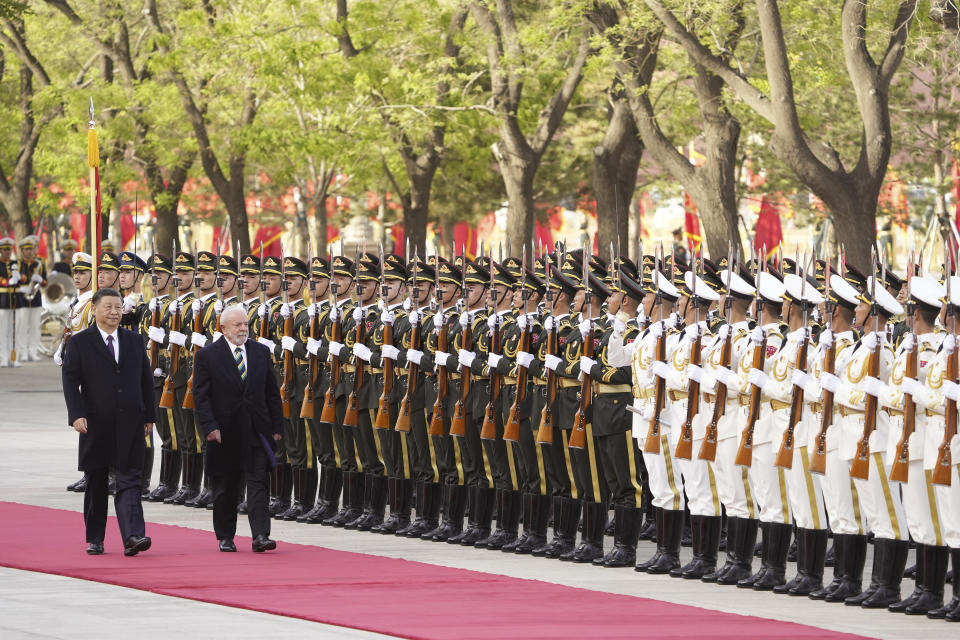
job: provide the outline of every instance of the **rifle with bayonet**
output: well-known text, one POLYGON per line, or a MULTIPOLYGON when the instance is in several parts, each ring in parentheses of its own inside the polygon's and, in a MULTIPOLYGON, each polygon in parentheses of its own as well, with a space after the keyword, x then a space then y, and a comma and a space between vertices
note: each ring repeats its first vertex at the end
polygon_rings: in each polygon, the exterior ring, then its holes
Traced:
MULTIPOLYGON (((528 369, 517 364, 517 381, 515 390, 514 401, 510 409, 507 422, 504 428, 504 440, 519 442, 519 432, 520 412, 522 405, 526 398, 526 394, 528 378, 528 369)), ((526 286, 526 275, 527 271, 526 262, 526 244, 522 247, 521 268, 521 295, 523 302, 524 329, 522 330, 518 353, 523 352, 529 352, 531 337, 531 320, 527 317, 529 292, 526 286)))
MULTIPOLYGON (((384 380, 383 389, 378 401, 378 407, 374 427, 380 429, 391 429, 390 414, 390 397, 392 396, 394 380, 394 361, 389 358, 382 358, 382 365, 384 380)), ((381 304, 383 312, 388 312, 388 300, 386 294, 386 286, 384 274, 385 266, 382 241, 379 245, 380 271, 380 283, 381 304)), ((394 338, 392 321, 383 325, 383 345, 393 345, 394 338)))
MULTIPOLYGON (((324 397, 324 402, 321 410, 320 423, 331 425, 336 424, 336 400, 335 391, 340 379, 341 363, 339 357, 333 356, 330 360, 329 369, 330 367, 329 385, 324 397)), ((330 305, 331 331, 330 341, 339 343, 341 339, 342 327, 342 312, 338 305, 338 286, 335 281, 334 264, 336 258, 329 256, 329 295, 330 305)))
MULTIPOLYGON (((490 397, 486 407, 482 424, 480 437, 484 440, 495 440, 499 401, 502 387, 502 378, 495 367, 489 367, 490 397)), ((496 307, 496 298, 495 271, 492 256, 492 243, 489 251, 490 263, 490 298, 489 315, 493 320, 491 331, 489 353, 501 356, 500 325, 500 316, 496 307)), ((502 263, 502 246, 499 258, 502 263)))
MULTIPOLYGON (((665 407, 666 391, 666 380, 659 376, 654 376, 654 409, 649 425, 644 445, 644 452, 659 455, 661 452, 661 431, 660 418, 665 407)), ((667 338, 663 315, 662 291, 660 285, 660 275, 659 271, 662 267, 663 253, 661 246, 655 259, 655 271, 653 277, 656 286, 655 303, 659 310, 660 318, 658 323, 660 331, 655 346, 655 358, 657 362, 666 363, 666 346, 667 338)), ((671 253, 670 282, 674 281, 675 254, 671 253)))
MULTIPOLYGON (((907 483, 909 475, 909 439, 915 430, 916 416, 916 403, 911 393, 903 393, 903 426, 902 435, 896 446, 896 453, 891 467, 889 479, 896 482, 907 483)), ((916 340, 914 315, 915 307, 912 296, 913 259, 912 254, 908 261, 907 284, 907 332, 913 342, 911 351, 907 352, 904 379, 916 379, 918 371, 918 356, 920 346, 916 340)))
MULTIPOLYGON (((405 433, 409 433, 412 414, 412 404, 419 376, 419 365, 412 361, 408 361, 406 392, 400 402, 395 429, 405 433)), ((413 263, 411 298, 411 317, 415 312, 419 317, 419 296, 418 273, 419 262, 418 255, 418 248, 416 248, 413 263)), ((422 350, 421 339, 421 325, 422 319, 418 317, 417 322, 411 322, 411 337, 410 348, 414 350, 422 350)))
MULTIPOLYGON (((715 399, 714 410, 697 458, 714 463, 716 456, 719 422, 725 414, 728 391, 726 384, 718 381, 715 399)), ((732 297, 731 286, 733 274, 736 268, 732 245, 727 258, 727 273, 724 303, 724 309, 726 313, 726 325, 724 329, 725 333, 721 350, 721 361, 720 366, 729 370, 732 356, 732 297)))
MULTIPOLYGON (((827 442, 827 432, 832 423, 833 417, 834 393, 824 387, 821 398, 821 421, 819 430, 815 437, 813 454, 811 459, 810 468, 811 473, 825 474, 827 442)), ((822 374, 833 375, 835 370, 836 354, 836 337, 832 335, 832 319, 834 304, 830 298, 831 286, 831 260, 829 254, 826 261, 825 278, 825 330, 830 336, 830 343, 824 355, 822 374)), ((841 251, 840 264, 842 272, 844 269, 844 260, 841 251)))
MULTIPOLYGON (((194 409, 193 387, 194 373, 196 362, 196 355, 199 349, 195 344, 192 347, 193 368, 191 370, 191 374, 188 380, 182 405, 184 409, 194 409)), ((198 255, 196 243, 194 243, 194 299, 200 302, 200 283, 198 255)), ((204 330, 203 323, 203 306, 201 302, 200 307, 193 316, 193 332, 197 334, 202 334, 204 330)))
MULTIPOLYGON (((700 397, 700 381, 689 379, 688 383, 689 387, 688 391, 687 408, 685 419, 675 453, 676 458, 688 460, 692 458, 693 430, 693 423, 699 411, 700 397)), ((697 295, 697 287, 698 273, 697 264, 698 256, 694 254, 693 276, 691 280, 693 285, 691 302, 694 306, 695 316, 696 338, 691 346, 688 361, 691 366, 699 367, 701 363, 702 331, 700 325, 700 306, 702 301, 697 295)), ((701 271, 703 267, 702 258, 699 258, 701 271)))
MULTIPOLYGON (((430 436, 443 436, 446 413, 445 403, 449 388, 448 373, 446 364, 437 366, 437 394, 432 410, 431 420, 428 432, 430 436)), ((436 307, 435 314, 440 314, 441 322, 437 332, 437 352, 446 353, 448 348, 448 337, 446 325, 446 320, 443 316, 443 302, 439 282, 439 275, 441 267, 438 247, 435 244, 435 301, 436 307)))
MULTIPOLYGON (((751 383, 747 425, 742 434, 735 460, 735 465, 748 467, 752 466, 752 454, 755 429, 759 418, 762 396, 762 389, 757 385, 751 383)), ((756 260, 757 265, 755 299, 757 324, 757 328, 762 334, 759 343, 755 344, 752 359, 752 370, 763 371, 765 367, 767 334, 763 329, 763 299, 760 292, 763 273, 766 265, 766 248, 763 247, 756 260)))
MULTIPOLYGON (((158 298, 151 316, 151 327, 160 327, 161 307, 157 292, 158 286, 158 277, 156 271, 156 250, 155 241, 152 241, 151 251, 152 250, 150 270, 151 286, 154 298, 158 298)), ((159 367, 159 353, 160 343, 150 340, 150 354, 149 356, 151 371, 156 371, 159 367)))
MULTIPOLYGON (((173 409, 175 401, 174 386, 173 379, 179 370, 179 363, 180 345, 171 342, 168 351, 170 360, 169 371, 164 383, 160 400, 158 404, 159 408, 173 409)), ((176 274, 176 268, 173 269, 172 284, 173 292, 171 296, 172 300, 169 309, 171 309, 171 332, 179 332, 181 328, 181 316, 178 306, 177 297, 179 293, 179 279, 176 274)), ((172 244, 172 258, 175 267, 177 249, 175 239, 172 244)))
MULTIPOLYGON (((590 376, 581 372, 580 379, 579 406, 575 415, 568 444, 570 448, 582 449, 586 447, 586 426, 592 402, 592 382, 590 376)), ((594 354, 593 327, 591 300, 591 292, 589 278, 589 253, 584 246, 582 262, 582 284, 584 292, 584 300, 580 316, 589 322, 589 329, 587 335, 582 337, 582 356, 592 358, 594 354)))
MULTIPOLYGON (((553 434, 555 426, 555 420, 553 408, 558 392, 559 378, 554 370, 547 368, 545 390, 546 400, 541 411, 540 421, 537 436, 537 444, 553 444, 553 434)), ((552 291, 550 277, 552 273, 551 254, 547 253, 544 257, 544 278, 546 285, 546 294, 550 308, 551 328, 547 331, 546 350, 546 356, 556 356, 558 336, 557 323, 555 316, 555 302, 558 292, 552 291)))
MULTIPOLYGON (((869 438, 876 427, 879 404, 877 396, 866 394, 864 423, 863 434, 858 442, 855 456, 851 463, 850 472, 851 478, 868 480, 870 451, 869 438)), ((871 259, 874 269, 871 296, 871 312, 874 317, 874 335, 876 343, 868 362, 868 375, 875 379, 879 376, 881 353, 883 337, 879 332, 879 306, 876 295, 877 283, 875 248, 873 249, 871 259)), ((885 280, 885 263, 881 268, 881 282, 885 280)))
MULTIPOLYGON (((313 420, 315 413, 314 398, 316 381, 319 375, 319 360, 316 354, 308 353, 308 368, 303 400, 300 409, 300 417, 313 420)), ((312 241, 308 237, 308 252, 310 259, 308 263, 308 277, 310 297, 310 303, 316 311, 310 319, 309 338, 313 340, 318 340, 319 325, 318 312, 317 314, 316 285, 312 271, 315 258, 312 248, 312 241)))
MULTIPOLYGON (((791 406, 787 429, 785 430, 782 441, 775 458, 775 466, 787 469, 792 469, 795 444, 795 430, 802 417, 804 402, 804 390, 800 385, 794 384, 792 389, 791 406)), ((796 355, 795 370, 805 374, 807 369, 809 339, 810 335, 808 325, 808 304, 805 299, 806 275, 804 267, 806 256, 804 256, 804 264, 795 259, 797 272, 801 279, 801 299, 796 303, 802 306, 802 334, 796 355)))
MULTIPOLYGON (((470 367, 461 365, 459 369, 460 373, 460 394, 456 402, 450 428, 450 436, 465 437, 466 433, 466 405, 470 390, 470 367)), ((467 259, 464 246, 462 250, 461 286, 462 303, 460 312, 469 315, 469 306, 466 283, 467 259)), ((472 328, 468 322, 461 332, 461 349, 468 351, 472 349, 472 328)))
MULTIPOLYGON (((353 359, 354 373, 354 385, 348 397, 346 409, 343 421, 343 426, 357 427, 359 420, 359 397, 364 378, 364 362, 360 357, 355 355, 353 359)), ((365 285, 361 285, 358 278, 357 285, 358 308, 361 316, 356 323, 354 344, 363 344, 365 340, 366 323, 363 311, 362 295, 365 285)), ((359 279, 362 252, 358 246, 356 254, 355 269, 359 279)))
MULTIPOLYGON (((280 392, 283 416, 289 418, 291 414, 291 402, 295 373, 293 361, 294 359, 292 351, 284 349, 283 354, 282 381, 280 392)), ((286 307, 289 303, 289 284, 285 276, 285 256, 281 250, 282 304, 286 307)), ((283 319, 283 337, 293 337, 294 310, 290 309, 289 315, 283 319)))
MULTIPOLYGON (((943 440, 939 446, 937 458, 932 474, 931 480, 933 484, 948 486, 952 484, 952 471, 953 467, 951 445, 957 432, 958 414, 957 401, 948 397, 944 411, 945 421, 943 440)), ((960 346, 956 344, 957 335, 956 326, 956 311, 952 293, 952 278, 950 266, 951 260, 947 257, 951 255, 949 241, 946 241, 944 254, 945 258, 944 269, 946 288, 947 315, 949 319, 949 334, 954 337, 954 349, 947 354, 946 372, 945 379, 957 384, 958 376, 958 353, 960 346)))

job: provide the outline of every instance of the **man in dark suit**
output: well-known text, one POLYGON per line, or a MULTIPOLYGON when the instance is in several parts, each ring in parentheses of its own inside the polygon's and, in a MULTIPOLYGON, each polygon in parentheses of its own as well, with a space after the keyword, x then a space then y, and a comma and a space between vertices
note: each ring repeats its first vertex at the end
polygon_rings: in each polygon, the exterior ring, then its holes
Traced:
POLYGON ((79 434, 79 470, 86 472, 87 486, 84 495, 84 514, 88 555, 102 555, 107 515, 109 468, 116 469, 115 507, 124 545, 124 555, 132 556, 151 547, 151 540, 146 535, 140 493, 142 466, 146 437, 152 433, 155 420, 152 374, 142 340, 137 334, 119 327, 122 315, 123 300, 117 289, 103 288, 92 296, 93 325, 72 336, 64 349, 62 375, 63 390, 68 412, 68 421, 79 434))
POLYGON ((233 539, 236 531, 238 494, 242 480, 246 479, 248 517, 253 539, 252 548, 255 553, 276 549, 276 542, 270 539, 269 490, 269 470, 275 466, 274 443, 281 439, 283 414, 278 385, 272 369, 271 354, 267 348, 248 338, 250 328, 242 305, 230 305, 221 315, 222 337, 197 352, 194 374, 195 418, 207 439, 206 471, 214 498, 213 521, 220 550, 226 552, 237 551, 233 539))

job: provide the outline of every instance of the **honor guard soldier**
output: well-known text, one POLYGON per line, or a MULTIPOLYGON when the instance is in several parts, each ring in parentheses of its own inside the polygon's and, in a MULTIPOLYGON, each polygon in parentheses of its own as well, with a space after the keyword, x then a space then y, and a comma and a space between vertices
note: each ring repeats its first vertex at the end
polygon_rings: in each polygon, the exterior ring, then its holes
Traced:
POLYGON ((260 258, 251 254, 244 254, 241 259, 239 268, 240 274, 240 283, 238 287, 240 300, 247 312, 251 335, 256 335, 254 332, 260 304, 262 269, 260 258))
POLYGON ((39 351, 41 327, 40 320, 42 313, 42 288, 46 285, 47 273, 46 264, 38 258, 39 236, 29 235, 20 240, 18 244, 20 284, 15 305, 16 321, 16 341, 21 361, 40 361, 39 351))
POLYGON ((72 276, 73 255, 77 251, 78 247, 77 242, 69 238, 62 241, 60 245, 61 260, 54 264, 52 271, 60 272, 68 276, 72 276))
POLYGON ((13 237, 1 237, 0 242, 0 367, 21 366, 16 357, 11 360, 11 354, 16 355, 14 335, 15 325, 14 316, 15 312, 16 294, 21 282, 18 262, 12 258, 14 243, 13 237))
POLYGON ((147 346, 153 365, 154 398, 158 405, 156 409, 156 426, 161 442, 161 460, 158 486, 146 497, 149 502, 162 502, 178 492, 182 464, 172 408, 163 408, 159 406, 165 381, 170 372, 170 360, 165 350, 170 317, 171 289, 173 278, 173 265, 168 257, 158 254, 153 254, 146 265, 150 273, 153 295, 141 320, 141 334, 146 335, 149 341, 147 346))

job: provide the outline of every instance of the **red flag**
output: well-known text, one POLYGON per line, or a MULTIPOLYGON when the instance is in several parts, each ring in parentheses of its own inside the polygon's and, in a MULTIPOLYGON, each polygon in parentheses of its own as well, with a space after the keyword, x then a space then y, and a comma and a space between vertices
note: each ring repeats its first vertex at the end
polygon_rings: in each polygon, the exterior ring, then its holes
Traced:
POLYGON ((953 168, 954 186, 954 198, 956 211, 955 214, 955 220, 958 228, 960 228, 960 161, 955 160, 953 168))
POLYGON ((684 237, 687 243, 689 251, 693 254, 700 255, 702 246, 702 238, 701 234, 700 223, 695 204, 688 194, 684 193, 685 220, 684 225, 684 237))
POLYGON ((90 253, 84 241, 87 237, 87 215, 83 213, 71 213, 71 238, 76 242, 82 251, 90 253))
POLYGON ((281 239, 284 229, 278 225, 265 225, 258 228, 255 238, 251 245, 252 253, 258 254, 262 242, 263 252, 262 256, 271 256, 280 257, 282 244, 281 239))
POLYGON ((552 233, 549 225, 544 225, 537 219, 535 222, 535 239, 537 240, 538 246, 544 247, 546 251, 552 250, 553 242, 552 233))
MULTIPOLYGON (((405 229, 402 223, 398 222, 391 227, 391 238, 393 246, 392 252, 398 255, 403 255, 405 251, 405 229)), ((409 258, 409 256, 404 256, 405 258, 409 258)))
POLYGON ((454 250, 459 253, 463 246, 468 259, 472 260, 476 257, 477 247, 477 235, 475 229, 465 221, 461 221, 454 224, 454 250))
POLYGON ((765 260, 776 252, 783 239, 781 224, 778 210, 764 195, 761 200, 760 210, 755 228, 755 248, 758 252, 765 247, 766 251, 765 260))
POLYGON ((133 238, 136 228, 132 215, 121 215, 120 223, 121 221, 121 250, 125 250, 127 246, 133 238))

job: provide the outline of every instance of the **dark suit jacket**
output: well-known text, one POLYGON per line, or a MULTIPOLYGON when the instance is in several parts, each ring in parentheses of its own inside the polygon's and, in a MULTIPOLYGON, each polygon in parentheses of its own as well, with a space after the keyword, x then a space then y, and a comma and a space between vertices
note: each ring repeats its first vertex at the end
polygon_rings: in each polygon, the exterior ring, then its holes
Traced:
POLYGON ((194 379, 195 414, 198 427, 205 436, 218 429, 221 433, 221 443, 207 441, 207 470, 213 473, 251 468, 252 462, 252 447, 266 444, 272 448, 275 434, 281 434, 283 415, 278 385, 274 375, 269 349, 250 339, 245 342, 247 379, 242 380, 236 365, 232 348, 225 336, 197 351, 194 379))
POLYGON ((152 374, 142 340, 137 334, 120 327, 117 332, 120 360, 119 365, 110 354, 95 324, 69 338, 63 356, 62 379, 63 390, 68 412, 68 423, 72 425, 79 417, 87 418, 88 432, 79 436, 79 470, 86 470, 112 466, 119 471, 142 469, 144 446, 144 424, 155 422, 154 392, 152 374))

